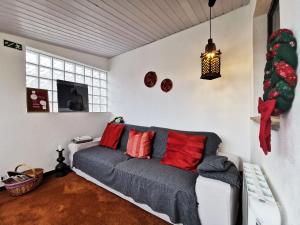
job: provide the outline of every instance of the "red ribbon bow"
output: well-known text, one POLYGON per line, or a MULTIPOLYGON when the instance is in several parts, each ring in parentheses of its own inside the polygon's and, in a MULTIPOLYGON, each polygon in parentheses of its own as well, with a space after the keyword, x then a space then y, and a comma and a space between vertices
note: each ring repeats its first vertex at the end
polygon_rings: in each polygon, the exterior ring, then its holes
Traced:
POLYGON ((259 139, 260 141, 260 146, 262 149, 265 155, 267 155, 270 151, 271 153, 271 115, 274 109, 276 104, 276 100, 268 100, 264 102, 261 98, 259 98, 258 109, 259 113, 261 114, 260 127, 259 139))

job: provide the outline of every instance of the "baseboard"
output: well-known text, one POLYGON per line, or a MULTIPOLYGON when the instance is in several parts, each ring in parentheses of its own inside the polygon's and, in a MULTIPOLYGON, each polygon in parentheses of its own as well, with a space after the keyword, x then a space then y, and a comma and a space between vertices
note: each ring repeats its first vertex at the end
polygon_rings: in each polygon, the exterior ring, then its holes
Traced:
MULTIPOLYGON (((54 174, 55 174, 55 170, 51 170, 46 172, 42 175, 45 177, 48 177, 54 174)), ((0 191, 2 191, 6 190, 5 187, 6 186, 0 186, 0 191)))

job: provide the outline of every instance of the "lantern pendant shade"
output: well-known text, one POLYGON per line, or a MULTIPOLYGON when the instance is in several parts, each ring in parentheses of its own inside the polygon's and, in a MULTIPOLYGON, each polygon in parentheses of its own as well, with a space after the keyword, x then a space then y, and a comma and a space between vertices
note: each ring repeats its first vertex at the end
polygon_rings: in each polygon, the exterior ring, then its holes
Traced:
POLYGON ((202 79, 211 80, 221 77, 220 71, 221 65, 221 52, 220 50, 216 50, 216 47, 211 38, 208 40, 208 44, 206 45, 205 52, 201 54, 202 70, 201 80, 202 79))
POLYGON ((220 71, 221 67, 221 52, 220 50, 216 50, 216 46, 211 37, 211 7, 215 4, 215 0, 211 0, 209 1, 210 13, 210 38, 208 39, 208 43, 205 48, 205 52, 201 54, 202 72, 200 79, 212 80, 221 77, 220 71))

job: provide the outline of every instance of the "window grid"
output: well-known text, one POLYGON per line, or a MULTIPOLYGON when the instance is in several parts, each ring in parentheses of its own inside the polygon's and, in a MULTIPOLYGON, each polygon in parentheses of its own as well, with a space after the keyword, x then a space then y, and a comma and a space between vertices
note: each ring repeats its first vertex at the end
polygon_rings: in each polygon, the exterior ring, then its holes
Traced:
MULTIPOLYGON (((32 50, 26 50, 26 67, 31 65, 37 67, 37 72, 36 76, 28 73, 26 68, 26 78, 37 79, 37 88, 42 88, 47 89, 49 94, 49 98, 50 112, 58 112, 57 91, 54 85, 57 79, 54 76, 54 72, 61 72, 62 80, 71 80, 74 82, 78 81, 79 77, 83 78, 82 82, 78 82, 88 85, 89 109, 90 112, 107 112, 107 104, 108 100, 107 91, 107 73, 101 70, 91 67, 83 65, 79 63, 66 60, 62 59, 58 57, 49 55, 32 50), (41 68, 46 69, 50 69, 51 78, 41 76, 41 68), (45 65, 41 65, 41 57, 49 58, 51 62, 49 66, 45 65), (41 81, 46 81, 51 82, 51 87, 47 88, 41 87, 41 81), (62 61, 62 69, 54 67, 54 60, 62 61), (29 59, 29 54, 33 53, 37 58, 36 64, 29 59), (72 65, 72 71, 67 71, 66 64, 72 65), (66 79, 66 74, 69 74, 71 79, 66 79), (82 68, 83 71, 77 71, 77 68, 82 68), (94 102, 95 98, 99 101, 94 102), (88 70, 90 74, 87 73, 88 70)), ((34 85, 30 85, 29 83, 25 83, 27 87, 34 87, 34 85)))

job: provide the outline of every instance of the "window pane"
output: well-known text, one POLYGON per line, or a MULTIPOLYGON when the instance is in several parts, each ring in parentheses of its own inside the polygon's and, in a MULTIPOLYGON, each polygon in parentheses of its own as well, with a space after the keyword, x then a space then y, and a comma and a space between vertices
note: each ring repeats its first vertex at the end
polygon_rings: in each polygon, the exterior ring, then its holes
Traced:
POLYGON ((56 91, 57 91, 57 84, 56 80, 53 80, 53 90, 56 91))
POLYGON ((35 63, 33 64, 38 64, 38 54, 30 51, 26 51, 26 62, 35 63))
POLYGON ((85 77, 85 84, 90 85, 92 85, 92 78, 88 77, 85 77))
POLYGON ((89 104, 89 112, 90 112, 94 111, 92 109, 92 104, 89 104))
POLYGON ((64 80, 64 72, 62 71, 57 70, 53 70, 53 79, 56 80, 64 80))
POLYGON ((100 80, 98 79, 93 79, 93 86, 100 87, 100 80))
POLYGON ((49 102, 52 102, 53 101, 52 96, 52 91, 48 91, 48 96, 49 102))
POLYGON ((30 64, 26 64, 26 75, 34 76, 38 76, 38 66, 30 64))
POLYGON ((84 83, 84 76, 80 75, 76 75, 76 82, 79 83, 84 83))
POLYGON ((92 104, 93 100, 93 96, 91 95, 89 95, 88 98, 89 104, 92 104))
POLYGON ((101 79, 106 80, 106 73, 101 73, 100 76, 101 79))
POLYGON ((93 112, 100 112, 100 105, 93 105, 93 112))
POLYGON ((53 112, 58 112, 58 103, 53 103, 53 112))
POLYGON ((65 71, 74 73, 75 71, 75 65, 73 63, 65 62, 65 71))
POLYGON ((85 68, 85 75, 88 76, 92 76, 92 70, 89 68, 85 68))
POLYGON ((93 96, 93 104, 100 104, 100 97, 98 96, 93 96))
POLYGON ((101 88, 101 96, 107 96, 107 89, 105 89, 101 88))
POLYGON ((102 80, 101 81, 101 86, 102 88, 106 88, 107 86, 107 85, 106 81, 102 80))
POLYGON ((88 94, 91 95, 92 95, 92 87, 90 86, 88 86, 88 94))
POLYGON ((44 67, 40 67, 40 77, 47 78, 48 79, 52 79, 52 70, 48 68, 44 67))
POLYGON ((53 92, 53 102, 58 102, 57 92, 53 92))
POLYGON ((65 79, 66 81, 70 81, 74 82, 75 80, 75 75, 71 73, 65 73, 65 79))
POLYGON ((95 70, 93 70, 93 77, 99 79, 100 78, 100 74, 99 71, 95 70))
POLYGON ((100 95, 100 88, 93 87, 93 95, 100 95))
POLYGON ((105 97, 101 97, 101 104, 107 104, 107 98, 105 97))
POLYGON ((52 58, 44 55, 40 55, 40 65, 48 67, 52 67, 52 58))
POLYGON ((37 88, 38 88, 38 78, 34 77, 31 77, 27 76, 26 79, 26 87, 37 88))
POLYGON ((44 79, 40 79, 40 88, 43 89, 52 90, 52 80, 44 79))
POLYGON ((82 66, 76 65, 76 73, 79 74, 83 75, 84 73, 84 67, 82 66))
POLYGON ((107 112, 107 105, 101 105, 101 112, 107 112))
POLYGON ((57 59, 54 58, 53 61, 53 68, 61 70, 64 70, 64 61, 57 59))

